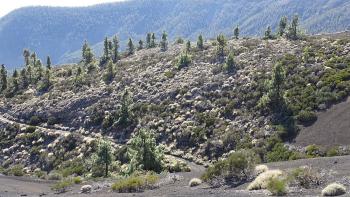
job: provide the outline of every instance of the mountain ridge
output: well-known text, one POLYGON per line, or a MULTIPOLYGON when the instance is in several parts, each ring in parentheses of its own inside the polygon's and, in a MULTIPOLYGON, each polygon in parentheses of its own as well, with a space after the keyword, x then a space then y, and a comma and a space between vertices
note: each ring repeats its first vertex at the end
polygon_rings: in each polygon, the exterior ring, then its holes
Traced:
POLYGON ((299 14, 303 28, 310 34, 330 32, 329 33, 346 30, 349 26, 350 16, 348 10, 350 10, 350 2, 343 0, 329 1, 331 0, 303 1, 299 0, 295 1, 285 0, 274 1, 270 0, 258 1, 254 0, 248 1, 241 0, 233 2, 227 0, 213 1, 208 0, 202 1, 195 0, 187 1, 162 0, 140 1, 128 1, 95 5, 91 6, 74 8, 60 7, 29 7, 18 9, 0 19, 0 62, 5 64, 10 68, 21 67, 23 61, 22 54, 23 47, 38 52, 39 57, 44 60, 49 54, 55 64, 59 64, 76 62, 80 57, 78 52, 84 40, 88 40, 93 46, 94 51, 99 55, 102 48, 101 42, 105 36, 109 37, 116 34, 120 37, 121 45, 125 46, 127 38, 131 37, 135 40, 144 39, 147 32, 156 32, 159 36, 162 31, 168 31, 170 39, 174 40, 178 36, 194 40, 201 32, 207 38, 211 38, 219 33, 232 34, 233 29, 236 25, 240 25, 242 35, 251 36, 260 36, 269 24, 275 30, 281 16, 286 15, 290 18, 292 13, 299 14))

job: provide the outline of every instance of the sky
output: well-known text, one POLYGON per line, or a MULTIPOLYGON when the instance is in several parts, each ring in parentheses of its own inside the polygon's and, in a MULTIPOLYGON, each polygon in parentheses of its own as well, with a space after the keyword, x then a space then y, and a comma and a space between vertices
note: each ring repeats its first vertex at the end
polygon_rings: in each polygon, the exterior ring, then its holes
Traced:
POLYGON ((9 0, 5 2, 7 3, 1 3, 0 8, 0 17, 1 17, 7 14, 15 9, 27 6, 35 6, 39 5, 46 6, 75 6, 73 7, 80 6, 86 6, 103 3, 110 2, 123 1, 121 0, 9 0))

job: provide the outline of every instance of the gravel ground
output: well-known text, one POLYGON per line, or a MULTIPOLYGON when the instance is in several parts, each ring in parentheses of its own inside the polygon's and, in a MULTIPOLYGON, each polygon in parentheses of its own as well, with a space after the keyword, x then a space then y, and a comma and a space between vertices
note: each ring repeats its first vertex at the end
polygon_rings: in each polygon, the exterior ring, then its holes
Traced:
MULTIPOLYGON (((201 196, 205 197, 214 196, 223 196, 252 197, 266 196, 268 195, 266 191, 246 191, 244 188, 248 185, 243 185, 237 188, 211 188, 204 184, 198 187, 191 188, 188 185, 189 180, 194 177, 199 177, 205 168, 189 162, 193 172, 170 174, 161 179, 162 184, 159 188, 141 193, 123 194, 110 192, 108 188, 94 193, 89 196, 113 197, 111 196, 131 196, 135 197, 142 196, 172 196, 176 197, 189 196, 201 196), (179 180, 174 182, 173 177, 179 180)), ((285 170, 307 165, 325 172, 330 175, 324 183, 324 185, 336 181, 345 184, 349 189, 350 183, 350 156, 341 156, 343 157, 322 158, 308 159, 293 161, 273 163, 267 165, 272 169, 281 169, 285 170)), ((90 195, 80 194, 79 191, 81 185, 76 186, 70 191, 66 193, 58 195, 51 191, 50 188, 51 183, 33 180, 28 178, 22 178, 0 176, 0 197, 31 196, 71 196, 84 197, 90 195)), ((290 188, 288 196, 319 196, 322 188, 306 190, 302 190, 294 188, 290 188)), ((350 196, 348 192, 346 196, 350 196)))

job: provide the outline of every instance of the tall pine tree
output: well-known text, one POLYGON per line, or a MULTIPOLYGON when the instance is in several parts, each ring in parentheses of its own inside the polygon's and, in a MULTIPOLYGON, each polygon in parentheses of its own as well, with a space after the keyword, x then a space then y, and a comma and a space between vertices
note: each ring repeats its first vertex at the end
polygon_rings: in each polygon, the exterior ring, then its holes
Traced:
POLYGON ((50 56, 47 56, 47 69, 51 69, 51 60, 50 56))
POLYGON ((7 89, 7 71, 4 65, 5 64, 2 64, 0 70, 0 93, 1 93, 5 90, 7 89))
POLYGON ((285 33, 288 21, 287 17, 285 16, 283 16, 280 20, 279 26, 278 33, 279 36, 283 36, 285 33))
POLYGON ((131 38, 129 38, 128 45, 128 52, 127 50, 129 56, 130 55, 131 55, 135 53, 135 48, 133 42, 131 38))
POLYGON ((204 43, 203 45, 204 40, 203 42, 203 36, 201 35, 199 35, 197 41, 197 47, 198 49, 203 50, 204 48, 204 43))
POLYGON ((168 48, 167 33, 165 32, 163 32, 162 37, 161 44, 160 42, 161 47, 161 51, 166 51, 168 48))
POLYGON ((116 63, 119 59, 119 40, 117 36, 114 36, 113 39, 113 51, 112 55, 113 53, 112 57, 113 56, 112 58, 114 63, 116 63))
POLYGON ((239 38, 240 30, 239 31, 239 26, 236 26, 235 30, 234 28, 234 38, 237 39, 239 38))

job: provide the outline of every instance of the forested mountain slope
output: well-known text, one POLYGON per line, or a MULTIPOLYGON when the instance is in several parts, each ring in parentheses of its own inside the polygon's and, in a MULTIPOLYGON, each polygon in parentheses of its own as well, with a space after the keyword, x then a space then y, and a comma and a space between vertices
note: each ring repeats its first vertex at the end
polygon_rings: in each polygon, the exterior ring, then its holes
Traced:
POLYGON ((94 47, 95 53, 100 54, 102 47, 100 43, 105 36, 119 35, 123 46, 126 42, 127 38, 131 37, 136 40, 144 39, 147 32, 156 32, 159 36, 162 31, 168 31, 170 39, 180 36, 185 38, 194 39, 199 33, 203 33, 206 37, 213 37, 219 33, 232 34, 233 29, 236 25, 240 25, 242 35, 262 35, 265 29, 269 24, 274 29, 277 25, 281 16, 286 15, 290 17, 295 13, 299 15, 304 30, 310 33, 317 33, 343 31, 349 27, 350 15, 350 2, 346 0, 317 0, 313 1, 297 0, 237 0, 233 1, 229 0, 133 0, 125 2, 99 5, 81 8, 33 7, 22 8, 14 11, 0 19, 0 62, 12 68, 21 66, 23 62, 21 55, 23 48, 28 48, 38 53, 42 60, 49 54, 52 58, 54 63, 76 62, 80 56, 79 49, 86 38, 94 47))

